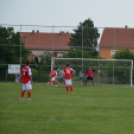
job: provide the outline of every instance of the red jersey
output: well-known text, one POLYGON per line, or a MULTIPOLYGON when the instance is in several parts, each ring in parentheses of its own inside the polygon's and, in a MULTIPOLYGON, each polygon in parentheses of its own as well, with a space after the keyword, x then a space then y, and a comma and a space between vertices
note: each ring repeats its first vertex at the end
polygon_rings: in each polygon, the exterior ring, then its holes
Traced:
POLYGON ((88 77, 93 77, 93 72, 98 70, 89 70, 85 73, 88 73, 88 77))
POLYGON ((51 78, 56 77, 57 73, 56 70, 52 70, 51 72, 50 70, 50 74, 51 76, 50 75, 51 78))
POLYGON ((63 70, 65 73, 65 79, 71 79, 71 73, 73 69, 69 67, 67 67, 64 69, 63 70))
POLYGON ((32 74, 31 69, 27 66, 26 66, 22 68, 21 73, 21 83, 27 83, 31 81, 31 80, 29 76, 33 75, 32 74))

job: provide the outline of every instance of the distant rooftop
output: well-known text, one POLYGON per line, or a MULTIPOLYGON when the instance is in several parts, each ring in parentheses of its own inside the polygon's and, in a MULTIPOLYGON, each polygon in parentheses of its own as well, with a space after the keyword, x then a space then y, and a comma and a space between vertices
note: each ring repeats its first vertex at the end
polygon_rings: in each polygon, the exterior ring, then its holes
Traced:
POLYGON ((37 32, 33 31, 31 32, 20 32, 21 38, 25 45, 25 48, 32 50, 61 50, 66 51, 70 49, 68 45, 67 44, 69 43, 71 36, 72 35, 68 32, 64 33, 66 32, 54 33, 40 33, 38 30, 37 32))
POLYGON ((126 26, 124 27, 126 28, 105 28, 102 34, 100 42, 99 47, 112 47, 114 46, 120 48, 134 48, 134 30, 132 27, 131 29, 126 26))

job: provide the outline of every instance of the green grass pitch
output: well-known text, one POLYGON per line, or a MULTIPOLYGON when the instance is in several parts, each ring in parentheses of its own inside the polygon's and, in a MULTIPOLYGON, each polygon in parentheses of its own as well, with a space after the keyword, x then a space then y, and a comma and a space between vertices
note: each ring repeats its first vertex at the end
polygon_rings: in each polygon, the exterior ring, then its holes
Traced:
POLYGON ((22 84, 14 83, 0 83, 0 134, 134 134, 134 88, 128 86, 96 85, 94 86, 90 85, 86 86, 78 85, 73 85, 74 90, 74 94, 72 96, 71 94, 67 95, 64 85, 59 85, 56 87, 53 85, 49 85, 42 83, 34 83, 31 97, 31 101, 27 101, 27 92, 25 95, 25 100, 21 102, 20 97, 22 84))

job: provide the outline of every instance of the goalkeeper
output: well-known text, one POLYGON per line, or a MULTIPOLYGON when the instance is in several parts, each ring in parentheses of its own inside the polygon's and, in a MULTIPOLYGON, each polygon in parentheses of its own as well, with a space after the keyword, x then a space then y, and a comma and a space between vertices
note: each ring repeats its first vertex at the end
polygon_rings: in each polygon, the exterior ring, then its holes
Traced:
POLYGON ((85 72, 85 75, 88 74, 88 76, 85 82, 85 85, 87 85, 87 81, 90 80, 94 86, 94 83, 93 72, 99 72, 96 70, 92 70, 90 67, 89 70, 85 72))

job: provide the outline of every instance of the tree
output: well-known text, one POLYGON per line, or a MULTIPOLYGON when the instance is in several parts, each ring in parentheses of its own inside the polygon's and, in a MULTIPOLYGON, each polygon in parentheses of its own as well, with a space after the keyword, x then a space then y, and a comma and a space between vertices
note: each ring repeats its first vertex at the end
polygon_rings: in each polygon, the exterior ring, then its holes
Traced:
MULTIPOLYGON (((12 27, 7 28, 3 27, 0 27, 0 56, 1 58, 0 63, 3 64, 18 64, 20 61, 20 36, 19 32, 15 33, 14 32, 12 27)), ((31 52, 26 49, 25 48, 23 43, 22 42, 21 40, 21 46, 22 56, 25 60, 27 57, 27 55, 31 52)))
POLYGON ((96 58, 98 57, 94 56, 94 53, 92 51, 88 50, 89 51, 84 50, 83 53, 83 57, 82 54, 82 50, 77 48, 78 49, 70 49, 68 53, 66 55, 65 53, 63 57, 66 58, 83 58, 81 57, 86 58, 96 58))
POLYGON ((14 33, 14 31, 12 27, 7 27, 9 28, 4 27, 0 27, 0 60, 1 58, 0 63, 0 70, 1 80, 3 76, 4 77, 3 73, 5 74, 7 67, 7 66, 2 65, 5 64, 19 64, 20 62, 20 41, 21 43, 21 49, 22 53, 21 57, 23 57, 23 59, 26 59, 28 54, 31 52, 26 49, 25 49, 24 45, 20 39, 20 35, 17 31, 17 33, 14 33))
POLYGON ((115 59, 133 59, 134 61, 134 56, 133 52, 128 49, 123 50, 121 51, 122 50, 118 51, 117 50, 114 56, 115 59))
POLYGON ((41 70, 50 71, 51 69, 51 60, 52 54, 50 53, 45 54, 45 53, 42 55, 40 55, 40 60, 39 64, 38 64, 40 67, 39 68, 40 72, 41 70), (40 66, 40 65, 44 65, 42 66, 40 66))
POLYGON ((88 50, 92 51, 95 54, 93 55, 97 55, 96 50, 97 44, 97 40, 100 36, 99 32, 98 34, 98 29, 94 27, 93 21, 89 19, 86 20, 82 23, 81 21, 79 25, 76 30, 75 28, 74 31, 76 33, 71 34, 72 38, 70 38, 70 41, 68 45, 72 47, 82 49, 82 45, 83 45, 83 49, 87 51, 88 50))
MULTIPOLYGON (((123 50, 117 51, 116 52, 114 56, 115 59, 132 59, 134 62, 134 56, 133 52, 128 49, 123 50)), ((117 79, 124 82, 122 83, 126 83, 125 82, 129 81, 129 75, 127 75, 131 72, 129 70, 125 70, 120 68, 115 70, 116 72, 115 71, 116 77, 115 75, 116 79, 117 79), (123 78, 125 79, 120 79, 123 78)), ((124 65, 126 64, 128 63, 124 63, 124 65)), ((134 74, 134 69, 133 72, 134 74)), ((133 77, 134 79, 134 76, 133 77)))

